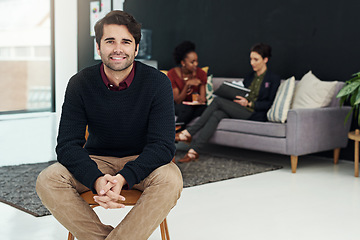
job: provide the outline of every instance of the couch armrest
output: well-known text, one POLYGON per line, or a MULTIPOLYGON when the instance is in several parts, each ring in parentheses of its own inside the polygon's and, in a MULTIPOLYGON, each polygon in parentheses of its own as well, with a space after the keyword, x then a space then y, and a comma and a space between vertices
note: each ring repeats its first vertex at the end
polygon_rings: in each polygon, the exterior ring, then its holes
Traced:
POLYGON ((344 124, 345 117, 351 109, 351 107, 344 106, 346 107, 331 107, 311 109, 291 109, 288 113, 286 132, 287 144, 287 151, 289 155, 297 156, 312 153, 330 150, 333 149, 346 147, 348 140, 347 135, 349 131, 351 122, 350 119, 344 124))

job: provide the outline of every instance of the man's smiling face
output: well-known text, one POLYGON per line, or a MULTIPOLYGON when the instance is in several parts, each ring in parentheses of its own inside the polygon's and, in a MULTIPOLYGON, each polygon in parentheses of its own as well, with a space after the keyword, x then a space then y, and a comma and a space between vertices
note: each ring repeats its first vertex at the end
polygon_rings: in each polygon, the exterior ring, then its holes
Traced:
POLYGON ((114 24, 104 25, 103 30, 103 35, 101 39, 100 46, 97 45, 97 50, 105 66, 108 70, 117 71, 122 71, 128 69, 133 63, 135 58, 138 53, 138 47, 140 47, 135 45, 135 40, 131 34, 128 30, 126 26, 114 24))

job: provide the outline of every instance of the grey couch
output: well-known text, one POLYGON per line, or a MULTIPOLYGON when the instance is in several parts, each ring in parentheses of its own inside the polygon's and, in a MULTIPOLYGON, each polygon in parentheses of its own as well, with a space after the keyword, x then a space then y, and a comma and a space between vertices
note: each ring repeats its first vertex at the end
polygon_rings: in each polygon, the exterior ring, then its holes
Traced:
MULTIPOLYGON (((290 156, 292 173, 296 172, 298 160, 299 156, 323 151, 334 150, 334 164, 339 160, 340 148, 346 147, 348 140, 347 134, 350 128, 350 120, 344 126, 344 120, 351 108, 349 107, 340 107, 336 95, 344 84, 343 82, 339 82, 336 87, 336 93, 333 98, 330 106, 324 108, 308 109, 301 109, 289 110, 286 123, 260 122, 246 120, 232 119, 223 119, 219 124, 216 131, 209 141, 210 143, 228 146, 281 154, 290 156)), ((242 80, 238 78, 218 78, 214 77, 213 80, 214 89, 216 89, 225 81, 242 80)))

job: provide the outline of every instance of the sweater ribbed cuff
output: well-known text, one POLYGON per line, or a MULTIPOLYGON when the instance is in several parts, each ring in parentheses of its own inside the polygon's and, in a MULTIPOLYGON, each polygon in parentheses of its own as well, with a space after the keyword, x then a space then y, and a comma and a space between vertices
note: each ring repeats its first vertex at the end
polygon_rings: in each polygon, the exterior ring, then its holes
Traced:
POLYGON ((133 186, 134 185, 138 183, 136 177, 132 172, 131 170, 125 168, 121 170, 118 173, 122 175, 125 179, 127 181, 127 185, 128 189, 131 189, 133 186))
POLYGON ((87 187, 95 194, 97 194, 96 190, 94 186, 95 182, 99 177, 104 176, 104 174, 98 169, 91 169, 91 170, 86 172, 86 176, 84 176, 83 181, 82 183, 87 187))

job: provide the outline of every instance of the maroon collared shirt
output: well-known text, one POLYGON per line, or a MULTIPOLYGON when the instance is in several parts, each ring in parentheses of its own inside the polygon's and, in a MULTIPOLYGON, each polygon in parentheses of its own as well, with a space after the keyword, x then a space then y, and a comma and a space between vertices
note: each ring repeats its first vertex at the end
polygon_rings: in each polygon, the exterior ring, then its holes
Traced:
POLYGON ((100 67, 101 76, 104 83, 110 91, 119 91, 124 90, 128 88, 132 82, 134 78, 136 62, 134 61, 132 69, 130 73, 119 85, 120 86, 116 86, 112 84, 111 84, 108 78, 105 73, 104 68, 104 64, 102 63, 100 67))

